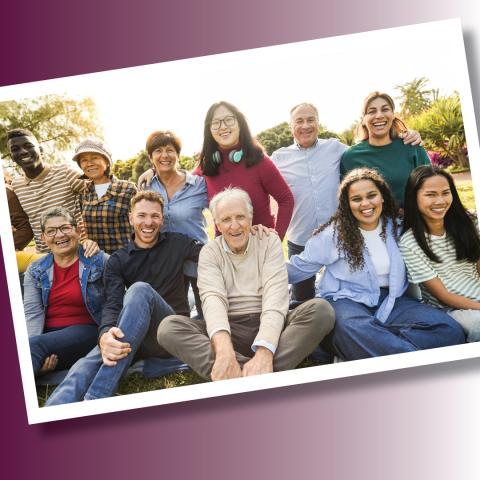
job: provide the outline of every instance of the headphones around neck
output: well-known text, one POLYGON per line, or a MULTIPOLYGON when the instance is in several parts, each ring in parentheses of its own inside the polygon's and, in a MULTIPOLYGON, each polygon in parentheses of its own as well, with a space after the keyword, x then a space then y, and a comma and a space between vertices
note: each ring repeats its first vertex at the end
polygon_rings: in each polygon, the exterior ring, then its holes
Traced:
MULTIPOLYGON (((238 164, 241 160, 243 156, 243 150, 239 149, 241 150, 233 150, 229 152, 228 157, 230 162, 236 164, 238 164)), ((215 151, 212 156, 213 161, 216 165, 220 164, 222 159, 221 155, 219 151, 215 151)))

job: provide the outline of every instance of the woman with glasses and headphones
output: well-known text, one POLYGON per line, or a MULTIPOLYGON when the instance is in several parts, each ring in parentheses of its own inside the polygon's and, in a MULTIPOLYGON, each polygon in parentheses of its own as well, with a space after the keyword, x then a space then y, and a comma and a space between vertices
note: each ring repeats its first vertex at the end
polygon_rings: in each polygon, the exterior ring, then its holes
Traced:
POLYGON ((43 213, 40 220, 41 236, 50 251, 46 256, 30 264, 25 276, 24 287, 24 307, 34 374, 38 376, 53 370, 62 370, 68 368, 85 355, 96 345, 103 304, 103 271, 108 256, 102 250, 87 258, 79 240, 80 236, 75 219, 71 212, 63 207, 52 207, 43 213))
POLYGON ((212 104, 207 113, 204 124, 204 140, 202 149, 199 156, 199 165, 192 173, 204 176, 207 186, 209 200, 218 193, 230 186, 241 188, 249 194, 253 205, 253 225, 261 224, 265 226, 276 230, 282 240, 290 222, 294 204, 293 196, 289 187, 276 166, 266 154, 257 140, 253 138, 245 117, 235 106, 225 101, 212 104), (275 219, 271 209, 270 196, 274 198, 278 205, 278 212, 275 219))

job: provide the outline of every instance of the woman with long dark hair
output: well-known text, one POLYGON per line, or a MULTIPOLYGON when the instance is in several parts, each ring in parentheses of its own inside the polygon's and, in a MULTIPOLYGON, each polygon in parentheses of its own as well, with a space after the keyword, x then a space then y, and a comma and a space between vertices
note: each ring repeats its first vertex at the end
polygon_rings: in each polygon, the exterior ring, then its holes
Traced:
POLYGON ((467 335, 467 341, 480 341, 480 240, 473 216, 463 207, 451 175, 439 167, 423 166, 413 170, 408 180, 405 193, 404 233, 400 242, 400 248, 407 266, 409 279, 412 283, 419 284, 423 300, 445 311, 461 324, 467 335))
POLYGON ((419 134, 411 144, 406 144, 402 140, 408 131, 406 125, 395 113, 395 105, 393 99, 387 94, 376 91, 368 95, 364 101, 361 122, 357 125, 356 139, 358 143, 349 148, 343 155, 341 162, 341 171, 342 175, 353 169, 363 167, 373 168, 380 172, 390 187, 399 207, 403 207, 403 196, 406 182, 411 171, 418 166, 431 164, 429 158, 423 147, 417 144, 421 141, 419 134))
POLYGON ((288 265, 289 281, 295 283, 309 277, 325 267, 316 295, 327 299, 335 310, 336 322, 332 339, 334 353, 344 360, 350 360, 418 350, 462 343, 465 339, 463 331, 451 317, 440 311, 405 295, 408 285, 405 266, 397 244, 399 230, 396 204, 390 189, 381 175, 373 169, 361 168, 349 172, 340 184, 338 195, 339 204, 336 212, 327 223, 321 226, 307 243, 303 254, 292 256, 288 265))
POLYGON ((209 200, 221 191, 230 186, 241 188, 249 194, 253 205, 253 225, 261 224, 267 227, 274 228, 283 240, 291 218, 293 207, 293 196, 290 189, 277 168, 251 133, 246 119, 243 113, 230 103, 222 101, 211 105, 205 117, 203 146, 199 156, 199 166, 191 173, 204 176, 207 186, 209 200), (270 196, 274 198, 278 205, 278 211, 276 219, 272 212, 270 201, 270 196))

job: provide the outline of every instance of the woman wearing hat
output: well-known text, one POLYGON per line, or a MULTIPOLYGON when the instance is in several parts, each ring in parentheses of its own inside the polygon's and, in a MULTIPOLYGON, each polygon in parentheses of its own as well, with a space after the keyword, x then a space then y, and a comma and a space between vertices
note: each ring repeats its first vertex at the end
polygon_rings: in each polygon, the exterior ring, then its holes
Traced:
POLYGON ((85 189, 78 197, 78 202, 85 226, 87 237, 96 241, 101 249, 107 253, 111 254, 128 243, 131 235, 131 228, 128 217, 130 201, 137 191, 136 186, 131 182, 118 179, 109 173, 112 160, 110 151, 102 141, 96 138, 88 138, 77 146, 73 160, 77 162, 87 178, 85 189))

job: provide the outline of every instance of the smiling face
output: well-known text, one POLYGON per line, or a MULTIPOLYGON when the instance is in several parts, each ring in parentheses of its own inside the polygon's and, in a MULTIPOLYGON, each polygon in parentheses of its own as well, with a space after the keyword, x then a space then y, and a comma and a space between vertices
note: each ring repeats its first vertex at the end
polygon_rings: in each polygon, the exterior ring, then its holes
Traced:
POLYGON ((239 143, 240 135, 240 130, 238 121, 233 113, 228 108, 221 104, 214 112, 210 125, 211 125, 210 130, 213 138, 219 147, 226 149, 233 147, 239 143), (214 128, 219 121, 220 123, 218 129, 214 128))
POLYGON ((447 179, 441 175, 436 175, 426 179, 420 188, 417 192, 417 205, 420 212, 427 225, 437 224, 443 221, 452 203, 452 193, 447 179))
POLYGON ((37 140, 34 136, 20 136, 9 139, 7 143, 12 160, 20 166, 24 170, 33 170, 42 164, 41 152, 39 144, 37 140))
POLYGON ((155 244, 160 234, 160 230, 163 224, 163 219, 162 206, 157 202, 144 199, 136 203, 129 214, 130 225, 134 228, 135 237, 134 241, 137 246, 141 248, 152 248, 155 244))
POLYGON ((76 228, 70 224, 69 220, 62 216, 49 218, 45 223, 44 230, 41 235, 42 239, 48 247, 54 256, 68 256, 76 253, 79 246, 79 234, 76 228), (65 226, 65 233, 60 230, 61 226, 65 226))
POLYGON ((215 224, 232 252, 237 254, 244 253, 248 244, 252 218, 250 216, 245 202, 240 198, 230 198, 219 202, 216 207, 215 218, 215 224))
POLYGON ((369 102, 362 120, 362 123, 368 131, 369 137, 369 142, 374 144, 379 141, 382 142, 390 141, 390 130, 392 126, 394 118, 394 113, 391 106, 387 100, 381 97, 377 97, 369 102))
POLYGON ((304 148, 309 148, 317 141, 319 126, 317 114, 311 106, 307 105, 301 105, 292 112, 290 126, 292 134, 297 144, 304 148))
POLYGON ((290 129, 295 140, 301 147, 306 148, 310 147, 317 141, 319 124, 318 123, 317 112, 309 105, 301 105, 293 111, 290 120, 290 129))
POLYGON ((98 153, 93 153, 88 152, 78 155, 78 163, 80 167, 88 178, 94 181, 102 180, 107 178, 105 173, 109 165, 108 160, 102 155, 98 153))
POLYGON ((150 159, 155 166, 156 172, 160 174, 164 172, 167 173, 173 172, 177 169, 178 159, 178 155, 174 145, 168 144, 164 146, 159 146, 153 150, 151 154, 150 159))
POLYGON ((364 230, 374 230, 378 225, 383 207, 383 198, 379 190, 373 181, 364 179, 366 180, 360 180, 350 185, 348 195, 349 204, 352 214, 358 222, 359 227, 364 230))

